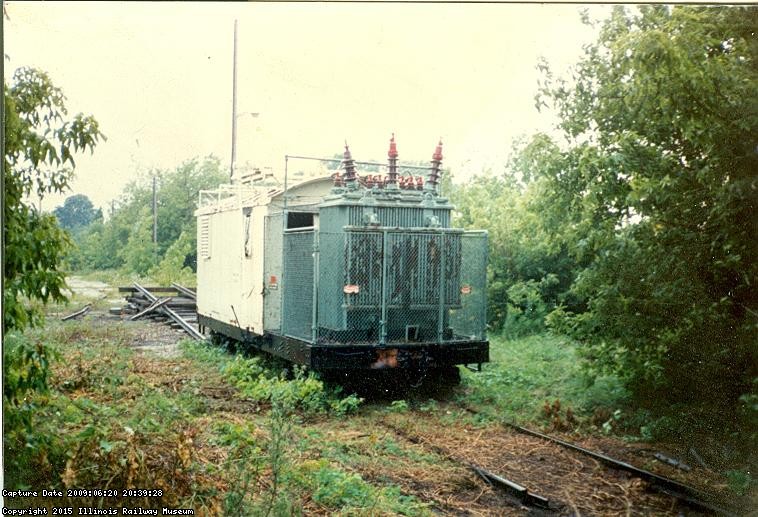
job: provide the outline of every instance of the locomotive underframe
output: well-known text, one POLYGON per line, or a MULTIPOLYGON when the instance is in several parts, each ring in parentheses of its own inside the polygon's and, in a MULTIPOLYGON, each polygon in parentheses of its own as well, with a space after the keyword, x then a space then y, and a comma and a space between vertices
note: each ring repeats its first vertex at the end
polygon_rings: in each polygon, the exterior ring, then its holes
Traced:
POLYGON ((396 369, 441 368, 463 364, 481 364, 489 361, 489 342, 485 340, 475 340, 436 342, 395 343, 387 345, 373 343, 330 345, 313 344, 296 338, 268 333, 260 335, 227 323, 198 314, 199 325, 236 340, 243 344, 318 371, 343 370, 365 370, 390 369, 392 366, 377 366, 378 359, 389 351, 396 351, 396 369))

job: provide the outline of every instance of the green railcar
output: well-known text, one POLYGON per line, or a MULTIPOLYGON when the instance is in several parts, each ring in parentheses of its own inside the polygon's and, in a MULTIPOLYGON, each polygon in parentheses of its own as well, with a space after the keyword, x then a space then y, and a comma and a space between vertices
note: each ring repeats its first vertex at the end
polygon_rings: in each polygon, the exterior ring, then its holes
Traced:
POLYGON ((425 183, 420 177, 399 175, 392 143, 387 176, 360 176, 346 146, 343 170, 330 178, 305 182, 289 189, 248 195, 248 201, 227 202, 225 210, 212 203, 198 209, 198 316, 201 326, 319 371, 337 374, 357 370, 400 370, 410 372, 450 371, 455 365, 487 363, 489 351, 486 335, 486 291, 487 235, 485 231, 466 231, 450 227, 452 205, 437 192, 441 151, 437 148, 425 183), (226 234, 235 235, 245 245, 234 254, 213 260, 209 248, 231 249, 226 234), (222 235, 214 241, 207 235, 213 232, 214 217, 222 235))

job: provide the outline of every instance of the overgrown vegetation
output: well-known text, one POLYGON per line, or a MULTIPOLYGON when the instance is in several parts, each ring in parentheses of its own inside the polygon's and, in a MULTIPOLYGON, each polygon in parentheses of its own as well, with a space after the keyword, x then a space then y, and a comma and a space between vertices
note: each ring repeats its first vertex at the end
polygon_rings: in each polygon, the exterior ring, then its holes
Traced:
POLYGON ((599 43, 590 48, 576 69, 574 85, 548 77, 539 98, 559 111, 566 143, 564 148, 538 136, 524 148, 523 161, 539 192, 533 207, 544 215, 539 224, 554 242, 562 243, 580 265, 570 291, 587 303, 584 312, 562 307, 548 319, 554 328, 580 339, 594 372, 619 374, 640 401, 694 413, 706 427, 744 426, 749 408, 742 397, 751 395, 758 375, 755 343, 758 301, 751 279, 758 277, 756 217, 752 191, 758 186, 758 156, 748 135, 758 129, 758 112, 748 93, 757 83, 758 44, 752 34, 758 13, 755 8, 671 8, 649 6, 632 15, 619 8, 602 29, 599 43))
POLYGON ((75 235, 76 249, 67 260, 73 270, 83 271, 119 269, 125 273, 151 277, 160 282, 174 282, 194 284, 194 273, 196 261, 196 223, 194 215, 199 190, 213 188, 224 182, 226 177, 217 158, 208 157, 201 160, 195 159, 185 162, 172 171, 156 170, 128 184, 121 199, 114 206, 114 210, 106 222, 95 221, 75 235), (152 176, 157 177, 157 242, 153 243, 152 176))
MULTIPOLYGON (((163 490, 163 497, 147 500, 148 505, 190 507, 207 515, 296 515, 310 512, 354 514, 398 513, 405 515, 424 515, 426 507, 391 484, 376 485, 345 469, 337 459, 319 454, 323 444, 307 431, 307 420, 330 413, 336 417, 356 411, 361 401, 354 395, 343 397, 311 374, 296 373, 289 378, 276 364, 231 355, 219 348, 187 341, 181 344, 182 356, 163 358, 133 352, 128 345, 134 337, 123 324, 103 324, 96 327, 86 322, 48 325, 47 333, 36 332, 8 337, 4 364, 11 375, 4 392, 5 420, 4 445, 6 457, 5 488, 18 489, 40 487, 98 487, 119 489, 149 486, 163 490), (58 357, 61 362, 49 363, 49 357, 58 357), (224 393, 221 401, 212 395, 218 392, 224 393)), ((147 504, 144 498, 121 497, 108 503, 120 505, 147 504)), ((98 505, 97 498, 64 499, 63 503, 98 505)))
POLYGON ((282 362, 269 356, 263 355, 250 358, 238 353, 232 360, 217 351, 222 349, 211 345, 188 342, 183 345, 185 353, 199 360, 220 368, 225 379, 239 390, 240 396, 253 401, 274 404, 282 411, 299 412, 307 416, 312 416, 330 412, 339 416, 355 412, 363 400, 353 393, 343 397, 341 388, 337 386, 328 387, 312 372, 308 372, 300 366, 282 362))
POLYGON ((539 134, 518 145, 503 177, 483 177, 452 193, 462 226, 490 230, 489 305, 490 325, 513 337, 547 329, 576 339, 587 375, 617 377, 631 393, 633 403, 671 421, 669 428, 693 436, 738 434, 744 441, 756 440, 758 299, 753 284, 758 272, 755 190, 758 186, 758 157, 752 137, 758 129, 758 111, 752 95, 758 82, 758 44, 752 33, 758 14, 754 7, 643 6, 638 9, 617 7, 601 28, 599 41, 587 47, 571 78, 553 77, 547 64, 541 64, 544 80, 536 100, 539 106, 559 114, 560 140, 539 134))
MULTIPOLYGON (((462 400, 471 404, 484 413, 510 422, 523 424, 543 421, 545 415, 544 404, 554 404, 556 400, 562 409, 558 428, 563 430, 568 410, 572 430, 577 428, 580 420, 587 427, 599 431, 608 418, 598 421, 604 416, 627 406, 629 395, 618 378, 613 376, 592 379, 583 374, 579 358, 579 345, 569 338, 552 335, 535 335, 518 339, 507 339, 496 337, 491 339, 491 363, 485 365, 481 373, 467 373, 464 378, 465 391, 460 395, 462 400)), ((550 427, 555 422, 547 421, 550 427)))
POLYGON ((60 267, 62 259, 70 246, 69 237, 57 226, 55 217, 40 212, 29 200, 32 195, 40 200, 47 194, 65 192, 73 176, 75 153, 93 149, 103 136, 94 117, 79 114, 68 120, 64 94, 53 83, 46 73, 32 68, 20 68, 14 74, 12 83, 4 87, 4 116, 5 138, 3 170, 4 179, 3 306, 3 330, 41 324, 42 312, 37 304, 26 302, 38 300, 42 302, 63 300, 64 274, 60 267))

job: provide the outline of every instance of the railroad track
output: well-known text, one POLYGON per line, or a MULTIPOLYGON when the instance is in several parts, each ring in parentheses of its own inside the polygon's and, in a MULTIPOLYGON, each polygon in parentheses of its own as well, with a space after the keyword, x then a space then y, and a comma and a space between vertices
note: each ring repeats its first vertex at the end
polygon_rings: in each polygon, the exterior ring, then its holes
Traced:
POLYGON ((729 508, 722 502, 717 500, 716 496, 677 481, 640 468, 598 452, 592 451, 548 435, 506 422, 507 426, 521 433, 539 438, 591 457, 614 469, 627 472, 648 482, 651 487, 667 494, 695 508, 730 517, 736 517, 741 514, 735 509, 729 508))
MULTIPOLYGON (((670 478, 656 474, 598 452, 589 450, 561 439, 509 423, 503 423, 504 427, 517 433, 532 437, 565 450, 588 457, 610 469, 622 472, 645 481, 648 488, 674 498, 683 506, 699 513, 732 517, 743 515, 745 511, 733 507, 716 496, 670 478)), ((529 515, 554 515, 579 512, 571 512, 571 505, 562 500, 562 496, 550 493, 549 489, 538 486, 523 486, 521 480, 509 478, 499 473, 488 470, 464 455, 456 453, 424 437, 412 433, 389 422, 381 422, 382 426, 409 442, 421 445, 457 464, 464 466, 473 472, 487 484, 501 492, 510 503, 517 507, 528 511, 529 515)), ((468 406, 458 405, 464 410, 476 416, 480 413, 468 406)), ((551 468, 548 463, 542 468, 551 468)))
POLYGON ((563 507, 538 494, 533 492, 517 483, 492 472, 443 447, 432 443, 403 429, 386 422, 381 422, 381 425, 409 442, 423 446, 454 463, 461 465, 472 471, 487 484, 499 490, 512 505, 530 510, 530 515, 537 516, 559 515, 563 507))

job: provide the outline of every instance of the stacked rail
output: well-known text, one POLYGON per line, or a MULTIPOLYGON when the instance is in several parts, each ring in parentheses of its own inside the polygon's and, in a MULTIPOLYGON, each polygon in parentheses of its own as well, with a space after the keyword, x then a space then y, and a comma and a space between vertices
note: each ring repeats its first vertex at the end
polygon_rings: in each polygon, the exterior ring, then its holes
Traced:
POLYGON ((149 318, 154 321, 164 323, 176 329, 181 329, 195 339, 203 341, 204 337, 197 329, 197 312, 195 291, 177 284, 173 284, 169 287, 144 287, 135 282, 132 286, 119 287, 119 293, 125 293, 127 304, 120 308, 111 309, 111 312, 116 312, 121 315, 131 315, 129 319, 134 320, 142 318, 149 318))

